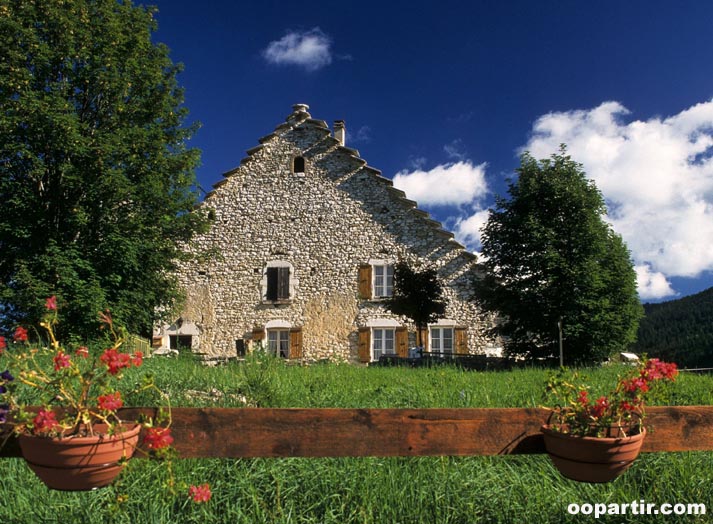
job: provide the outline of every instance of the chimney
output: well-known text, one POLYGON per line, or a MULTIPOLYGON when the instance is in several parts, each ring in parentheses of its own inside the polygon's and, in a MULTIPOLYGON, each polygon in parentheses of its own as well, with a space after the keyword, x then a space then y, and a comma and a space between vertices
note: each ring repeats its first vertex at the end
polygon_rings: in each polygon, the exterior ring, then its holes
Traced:
POLYGON ((334 138, 338 141, 341 146, 345 146, 345 139, 346 135, 345 124, 343 120, 335 120, 334 123, 334 138))

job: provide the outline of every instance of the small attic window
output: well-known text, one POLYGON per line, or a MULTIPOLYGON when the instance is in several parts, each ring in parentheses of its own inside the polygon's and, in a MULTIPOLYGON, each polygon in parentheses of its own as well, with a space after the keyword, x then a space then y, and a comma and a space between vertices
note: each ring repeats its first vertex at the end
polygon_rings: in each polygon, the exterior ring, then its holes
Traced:
POLYGON ((293 159, 293 173, 304 173, 305 171, 305 161, 304 157, 300 156, 298 156, 293 159))

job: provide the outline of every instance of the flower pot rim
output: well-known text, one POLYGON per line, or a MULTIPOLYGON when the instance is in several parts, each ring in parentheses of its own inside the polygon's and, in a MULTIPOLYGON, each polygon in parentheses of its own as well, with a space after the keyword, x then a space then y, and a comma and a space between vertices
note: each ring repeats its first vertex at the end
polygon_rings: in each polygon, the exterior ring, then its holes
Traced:
POLYGON ((640 427, 639 433, 622 437, 606 437, 582 436, 569 433, 565 433, 552 429, 549 424, 543 424, 540 429, 542 433, 551 437, 570 440, 571 439, 575 439, 581 441, 593 441, 605 443, 616 443, 624 440, 629 441, 640 440, 644 438, 647 432, 645 427, 640 427))
POLYGON ((106 433, 107 424, 101 423, 96 423, 91 426, 96 429, 93 435, 82 435, 72 434, 52 437, 43 435, 20 434, 18 438, 23 439, 36 439, 48 442, 59 443, 67 445, 84 445, 99 441, 125 440, 138 434, 141 430, 141 424, 137 423, 123 423, 118 426, 113 434, 106 433))

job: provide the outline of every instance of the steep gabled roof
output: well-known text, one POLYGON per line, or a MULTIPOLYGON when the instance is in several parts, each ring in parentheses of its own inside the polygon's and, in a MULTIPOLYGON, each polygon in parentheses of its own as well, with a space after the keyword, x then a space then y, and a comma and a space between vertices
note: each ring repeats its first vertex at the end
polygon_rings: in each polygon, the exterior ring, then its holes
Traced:
POLYGON ((455 240, 453 233, 445 229, 440 221, 432 219, 427 211, 419 209, 416 202, 407 198, 403 191, 393 186, 393 181, 383 176, 381 171, 368 165, 367 161, 361 158, 358 150, 345 146, 334 136, 325 121, 312 118, 308 111, 309 107, 305 104, 294 104, 292 113, 287 117, 285 122, 278 125, 273 132, 260 138, 258 145, 246 151, 247 156, 241 159, 239 166, 223 174, 224 178, 213 185, 214 190, 205 195, 207 200, 214 195, 215 191, 228 182, 231 176, 244 166, 249 165, 268 142, 275 138, 287 135, 299 128, 308 128, 323 135, 323 139, 331 151, 344 155, 354 162, 360 172, 366 173, 373 183, 385 186, 387 195, 422 220, 424 226, 430 228, 438 235, 448 240, 453 246, 462 250, 462 255, 472 259, 476 259, 475 255, 465 250, 465 247, 455 240))

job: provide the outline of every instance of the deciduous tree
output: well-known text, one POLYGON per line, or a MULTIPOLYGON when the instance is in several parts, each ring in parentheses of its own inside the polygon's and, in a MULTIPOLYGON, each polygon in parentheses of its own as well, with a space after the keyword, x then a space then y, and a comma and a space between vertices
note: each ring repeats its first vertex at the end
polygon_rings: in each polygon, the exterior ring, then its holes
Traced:
POLYGON ((200 152, 185 145, 196 127, 186 127, 183 94, 176 77, 181 67, 171 62, 167 47, 152 42, 152 33, 156 28, 152 10, 116 0, 0 0, 0 298, 0 321, 7 326, 22 322, 34 322, 40 317, 44 298, 55 294, 63 305, 64 321, 76 331, 86 331, 96 325, 96 312, 107 307, 133 332, 148 332, 157 306, 168 306, 177 295, 176 283, 168 276, 180 243, 188 240, 205 222, 198 214, 190 212, 198 201, 193 185, 200 152))
POLYGON ((509 185, 509 199, 498 198, 483 230, 482 243, 487 277, 476 282, 478 301, 486 310, 499 312, 500 320, 496 330, 505 339, 507 353, 530 358, 553 357, 558 354, 558 322, 562 320, 565 362, 573 363, 601 361, 616 351, 623 351, 634 340, 642 310, 636 290, 636 277, 628 251, 622 239, 604 219, 606 208, 603 197, 592 181, 588 180, 582 166, 571 159, 563 148, 549 159, 537 161, 528 152, 522 156, 517 179, 509 185))
POLYGON ((443 288, 438 276, 436 269, 431 267, 420 269, 412 268, 406 261, 401 261, 394 266, 394 278, 393 295, 387 302, 388 307, 394 314, 403 315, 411 319, 417 327, 417 344, 424 347, 425 340, 421 340, 422 334, 428 324, 434 322, 445 314, 445 302, 443 296, 443 288))

